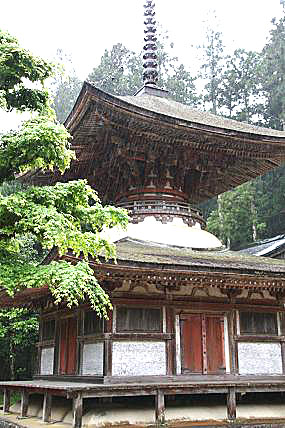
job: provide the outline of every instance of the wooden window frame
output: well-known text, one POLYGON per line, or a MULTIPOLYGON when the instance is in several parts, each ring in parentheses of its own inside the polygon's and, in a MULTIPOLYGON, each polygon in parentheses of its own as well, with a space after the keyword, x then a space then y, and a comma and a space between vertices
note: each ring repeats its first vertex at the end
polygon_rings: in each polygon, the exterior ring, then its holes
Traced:
POLYGON ((240 342, 240 340, 264 341, 276 341, 280 340, 280 337, 282 337, 281 330, 280 316, 278 311, 263 311, 257 310, 251 311, 240 309, 237 312, 237 338, 240 342), (246 313, 263 314, 270 314, 275 315, 276 329, 276 333, 254 333, 242 332, 241 327, 241 314, 242 312, 246 313))
POLYGON ((165 312, 164 306, 160 306, 156 305, 147 307, 143 305, 138 306, 136 305, 116 305, 115 309, 113 327, 113 333, 117 336, 123 337, 123 335, 128 336, 134 336, 145 338, 151 335, 155 336, 160 337, 164 334, 166 334, 165 330, 166 328, 166 320, 164 319, 166 315, 166 310, 165 312), (145 309, 143 310, 154 309, 159 310, 160 314, 160 320, 159 324, 160 324, 159 330, 128 330, 118 331, 118 326, 117 322, 118 318, 118 310, 122 308, 129 309, 145 309))
POLYGON ((103 323, 102 327, 102 331, 100 332, 85 333, 85 318, 87 313, 93 312, 95 312, 89 309, 88 309, 86 310, 82 310, 81 313, 80 326, 79 333, 78 337, 83 338, 87 338, 94 337, 99 338, 99 337, 103 338, 105 333, 105 324, 104 319, 100 318, 98 320, 103 323))
POLYGON ((277 334, 272 335, 268 334, 244 334, 240 332, 240 312, 249 312, 249 310, 244 309, 240 309, 236 310, 236 334, 234 338, 235 347, 234 348, 234 373, 239 373, 238 354, 238 344, 243 342, 258 343, 279 343, 281 347, 281 353, 283 373, 284 375, 285 373, 285 326, 282 327, 282 314, 284 314, 285 316, 285 312, 280 310, 280 308, 266 308, 266 310, 258 310, 257 308, 253 312, 260 313, 271 313, 276 315, 277 330, 277 334))
POLYGON ((41 343, 55 342, 56 330, 56 325, 57 321, 55 317, 50 317, 48 318, 42 319, 41 322, 40 335, 40 339, 41 343), (48 322, 52 322, 53 320, 54 324, 54 330, 53 337, 49 338, 44 338, 44 324, 48 322))

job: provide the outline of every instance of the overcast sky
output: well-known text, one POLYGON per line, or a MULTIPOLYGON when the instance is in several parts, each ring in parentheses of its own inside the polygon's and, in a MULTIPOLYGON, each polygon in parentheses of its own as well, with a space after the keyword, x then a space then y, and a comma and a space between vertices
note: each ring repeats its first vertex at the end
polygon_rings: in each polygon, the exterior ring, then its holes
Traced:
MULTIPOLYGON (((83 0, 79 1, 65 0, 13 0, 7 1, 1 0, 0 28, 8 31, 19 39, 22 46, 47 59, 53 59, 58 47, 71 54, 76 71, 80 78, 84 79, 94 66, 98 65, 105 48, 111 48, 114 43, 121 42, 130 49, 140 51, 143 44, 143 8, 144 0, 83 0)), ((218 30, 222 32, 225 45, 232 49, 238 47, 255 50, 261 50, 265 43, 271 26, 271 19, 275 17, 279 18, 283 12, 279 0, 156 0, 157 19, 165 30, 169 31, 170 40, 174 42, 173 54, 179 57, 180 61, 189 66, 195 61, 193 51, 189 46, 203 43, 204 24, 208 11, 216 11, 218 22, 218 30)), ((3 120, 3 115, 0 114, 0 130, 7 127, 8 119, 3 120)))

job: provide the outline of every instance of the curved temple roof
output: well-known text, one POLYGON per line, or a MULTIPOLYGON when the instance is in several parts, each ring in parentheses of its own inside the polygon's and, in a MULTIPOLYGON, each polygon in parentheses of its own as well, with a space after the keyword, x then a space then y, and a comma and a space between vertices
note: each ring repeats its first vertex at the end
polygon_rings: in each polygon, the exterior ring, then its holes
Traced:
MULTIPOLYGON (((155 165, 157 177, 155 187, 163 189, 166 178, 171 178, 170 186, 174 189, 182 191, 192 203, 203 201, 237 186, 282 164, 285 160, 285 132, 257 127, 199 111, 166 98, 144 93, 138 96, 115 97, 100 90, 89 83, 85 82, 73 109, 65 123, 73 136, 72 144, 77 154, 77 160, 63 177, 63 181, 85 177, 97 189, 100 197, 107 201, 114 201, 116 196, 125 192, 131 188, 144 188, 148 187, 146 170, 151 163, 155 165)), ((40 184, 62 179, 59 175, 53 177, 49 174, 37 174, 33 179, 40 184)))
MULTIPOLYGON (((224 131, 229 130, 265 136, 285 138, 285 132, 251 125, 250 124, 229 119, 206 112, 200 111, 189 106, 175 101, 165 97, 161 97, 143 94, 142 96, 129 96, 117 97, 120 99, 134 106, 135 106, 166 116, 177 119, 180 121, 187 122, 190 127, 197 124, 215 128, 218 133, 218 128, 224 131)), ((182 125, 186 125, 186 123, 179 123, 182 125)))
POLYGON ((268 128, 259 127, 229 119, 206 112, 200 111, 189 106, 172 100, 166 97, 161 97, 145 93, 139 96, 114 96, 99 89, 90 83, 84 82, 82 89, 73 109, 64 123, 66 127, 72 129, 72 125, 77 116, 78 108, 81 112, 83 102, 90 97, 94 100, 112 104, 113 108, 119 108, 129 112, 138 113, 142 116, 157 118, 160 116, 160 120, 167 122, 172 119, 177 119, 176 125, 192 127, 204 125, 210 130, 208 127, 211 127, 213 132, 215 131, 225 133, 230 130, 242 133, 261 136, 272 138, 276 137, 284 140, 285 145, 285 132, 268 128))

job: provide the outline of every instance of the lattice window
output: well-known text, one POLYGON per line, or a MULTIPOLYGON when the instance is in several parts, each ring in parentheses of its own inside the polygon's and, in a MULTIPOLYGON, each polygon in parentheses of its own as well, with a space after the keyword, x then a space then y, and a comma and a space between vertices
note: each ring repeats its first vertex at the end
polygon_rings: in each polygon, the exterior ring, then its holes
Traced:
POLYGON ((48 320, 44 320, 42 326, 42 339, 43 341, 48 340, 53 340, 55 335, 55 321, 54 319, 50 319, 48 320))
POLYGON ((117 332, 162 332, 162 312, 160 308, 141 308, 119 307, 117 309, 117 313, 116 326, 117 332))
POLYGON ((246 312, 240 311, 240 333, 243 335, 278 335, 277 317, 277 313, 250 312, 246 312))
POLYGON ((83 332, 84 330, 84 335, 96 334, 103 333, 104 329, 104 321, 98 317, 94 311, 86 311, 84 314, 84 327, 83 332))

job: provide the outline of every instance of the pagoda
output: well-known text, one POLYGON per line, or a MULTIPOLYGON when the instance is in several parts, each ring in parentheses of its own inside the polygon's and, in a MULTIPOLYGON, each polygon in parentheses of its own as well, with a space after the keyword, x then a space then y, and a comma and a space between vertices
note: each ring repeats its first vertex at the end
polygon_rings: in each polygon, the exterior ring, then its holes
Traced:
MULTIPOLYGON (((95 188, 103 201, 127 208, 131 217, 127 231, 111 230, 108 237, 117 246, 117 262, 89 260, 100 283, 110 295, 114 308, 107 321, 100 320, 85 303, 74 309, 54 305, 47 288, 23 290, 13 298, 1 293, 1 307, 31 307, 41 309, 41 326, 38 347, 38 363, 33 381, 0 382, 4 392, 4 422, 14 423, 10 399, 11 390, 21 391, 20 416, 25 418, 25 426, 29 426, 29 417, 36 413, 45 422, 55 421, 70 422, 74 428, 118 424, 127 419, 131 425, 147 426, 152 423, 161 426, 178 419, 187 420, 189 426, 221 426, 278 428, 285 426, 285 409, 281 395, 285 390, 285 264, 282 260, 232 252, 224 249, 220 241, 206 230, 206 225, 197 204, 278 167, 285 162, 285 132, 257 127, 196 110, 171 100, 167 92, 157 86, 156 31, 154 1, 145 1, 144 86, 135 96, 115 97, 85 82, 78 98, 65 124, 73 136, 72 145, 77 157, 66 174, 35 172, 24 177, 31 182, 42 185, 84 178, 95 188), (130 406, 130 397, 155 397, 154 412, 150 415, 124 408, 130 406), (59 396, 67 400, 60 418, 55 410, 59 405, 59 396), (176 403, 181 396, 190 398, 181 411, 176 403), (116 400, 125 398, 123 408, 119 408, 116 400), (105 416, 101 420, 96 411, 103 408, 105 416), (32 398, 32 393, 43 397, 36 401, 32 398), (114 409, 105 400, 113 400, 114 409)), ((79 259, 69 252, 63 258, 75 264, 79 259)), ((53 251, 45 262, 58 257, 53 251)))

